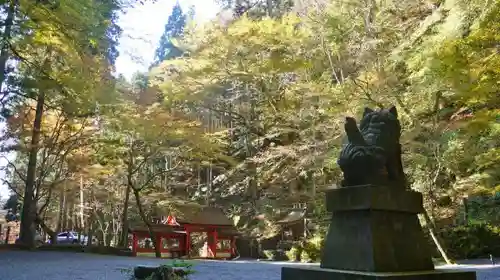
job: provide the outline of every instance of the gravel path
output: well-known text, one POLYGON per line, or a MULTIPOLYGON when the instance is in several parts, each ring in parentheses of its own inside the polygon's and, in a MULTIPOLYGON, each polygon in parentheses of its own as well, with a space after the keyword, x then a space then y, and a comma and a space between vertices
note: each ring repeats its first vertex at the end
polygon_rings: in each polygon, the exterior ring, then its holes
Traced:
MULTIPOLYGON (((128 280, 127 276, 120 270, 132 268, 137 265, 158 265, 167 261, 145 258, 138 258, 95 255, 79 253, 51 252, 30 252, 10 251, 8 252, 0 252, 0 280, 122 280, 128 280)), ((194 268, 198 272, 192 276, 192 280, 253 280, 257 279, 268 280, 280 280, 280 271, 282 266, 291 264, 281 263, 271 263, 251 261, 197 261, 194 268)), ((451 269, 470 269, 478 271, 478 280, 500 280, 500 265, 494 266, 477 264, 477 260, 475 264, 455 266, 451 269)))

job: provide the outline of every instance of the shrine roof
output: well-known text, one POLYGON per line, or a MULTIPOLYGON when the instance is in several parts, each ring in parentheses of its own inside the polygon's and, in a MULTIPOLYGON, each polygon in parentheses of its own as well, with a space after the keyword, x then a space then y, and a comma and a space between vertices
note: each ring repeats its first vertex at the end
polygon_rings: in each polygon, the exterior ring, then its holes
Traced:
POLYGON ((168 215, 174 216, 178 223, 185 224, 207 225, 220 226, 233 226, 232 220, 228 218, 220 208, 205 206, 193 203, 187 203, 183 204, 174 204, 167 208, 169 209, 158 209, 157 214, 163 215, 167 216, 168 215))
POLYGON ((305 211, 303 210, 292 210, 279 220, 275 223, 280 224, 289 224, 298 222, 303 220, 305 215, 305 211))
MULTIPOLYGON (((154 232, 159 233, 174 233, 185 234, 186 232, 181 229, 169 225, 157 224, 153 224, 152 227, 154 232)), ((131 226, 129 229, 130 232, 149 232, 149 229, 144 225, 142 226, 131 226)))

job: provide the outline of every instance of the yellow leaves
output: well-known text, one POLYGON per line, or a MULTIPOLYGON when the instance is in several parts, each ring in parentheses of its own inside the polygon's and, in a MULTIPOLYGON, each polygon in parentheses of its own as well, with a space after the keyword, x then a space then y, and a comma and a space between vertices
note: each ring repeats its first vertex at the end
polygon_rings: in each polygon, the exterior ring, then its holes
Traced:
POLYGON ((255 21, 244 17, 231 25, 225 33, 216 34, 214 44, 204 50, 200 55, 210 54, 210 58, 215 65, 224 65, 228 62, 232 67, 237 66, 231 71, 239 70, 245 72, 255 69, 254 75, 259 71, 279 71, 284 72, 288 70, 280 68, 287 63, 293 62, 296 51, 299 47, 296 43, 303 35, 300 29, 295 25, 297 21, 292 20, 293 17, 285 18, 281 21, 266 19, 259 21, 255 21), (282 61, 286 62, 282 64, 277 63, 282 61), (260 63, 269 63, 269 64, 260 65, 260 63))
MULTIPOLYGON (((200 105, 238 113, 242 120, 237 126, 268 132, 274 129, 297 128, 300 140, 284 148, 288 153, 273 148, 254 157, 261 157, 258 164, 272 166, 284 162, 281 155, 293 157, 294 163, 287 162, 285 169, 313 165, 319 157, 331 157, 332 147, 324 148, 319 156, 311 156, 311 152, 293 148, 314 141, 318 134, 329 142, 337 141, 342 133, 343 116, 351 114, 359 115, 359 109, 366 105, 397 103, 402 107, 401 114, 409 125, 428 125, 431 121, 422 118, 419 114, 432 112, 438 91, 445 96, 438 105, 445 107, 454 101, 465 107, 470 103, 497 104, 492 90, 498 89, 498 58, 491 43, 496 40, 495 33, 481 31, 473 32, 466 39, 455 39, 467 25, 466 18, 472 11, 459 11, 463 7, 454 6, 450 18, 444 9, 421 11, 420 5, 407 4, 417 13, 403 20, 386 11, 388 6, 381 7, 373 23, 374 34, 368 34, 364 24, 364 6, 349 3, 336 5, 302 20, 292 15, 279 20, 267 19, 256 21, 243 17, 225 28, 215 26, 197 34, 188 57, 166 62, 155 69, 156 81, 165 96, 166 103, 195 111, 200 109, 200 105), (393 61, 390 51, 396 44, 402 47, 397 49, 398 61, 393 61), (435 71, 429 71, 432 62, 437 64, 435 71), (453 39, 443 43, 443 37, 453 39), (436 50, 439 56, 433 60, 436 50)), ((165 118, 164 126, 151 115, 136 121, 140 128, 134 130, 158 136, 159 129, 168 129, 165 138, 182 140, 192 156, 218 157, 217 148, 228 144, 227 134, 222 132, 210 134, 204 133, 198 124, 165 118)), ((454 143, 439 139, 450 146, 445 157, 438 155, 439 159, 446 158, 453 172, 469 172, 469 167, 474 169, 471 143, 467 141, 454 143)), ((430 168, 434 161, 425 150, 421 155, 421 161, 408 167, 416 169, 421 167, 430 168)), ((478 126, 489 127, 486 120, 492 121, 491 114, 483 119, 476 108, 474 112, 478 126)), ((271 168, 270 175, 287 177, 271 168)), ((418 151, 429 149, 427 142, 418 151)), ((420 132, 410 131, 423 137, 420 132)))
MULTIPOLYGON (((224 91, 224 84, 233 83, 251 85, 251 88, 259 88, 262 83, 279 83, 280 75, 292 72, 305 74, 312 66, 307 51, 307 46, 298 42, 307 42, 310 35, 304 28, 298 26, 299 20, 295 15, 278 20, 268 19, 257 21, 244 17, 233 23, 225 30, 220 27, 213 27, 208 34, 203 34, 205 44, 194 51, 187 57, 165 62, 154 70, 153 84, 157 84, 164 93, 166 102, 170 104, 174 102, 195 102, 208 99, 216 98, 218 92, 224 91)), ((309 40, 314 45, 314 40, 309 40)))
POLYGON ((476 157, 476 162, 478 166, 478 168, 482 170, 486 169, 491 168, 495 169, 500 167, 500 148, 496 147, 498 148, 493 148, 484 153, 477 156, 476 157))
POLYGON ((185 129, 181 128, 178 128, 174 130, 174 134, 177 136, 182 136, 186 134, 186 133, 185 129))
POLYGON ((500 40, 500 35, 497 33, 500 28, 500 19, 497 17, 500 10, 500 1, 496 1, 488 10, 487 14, 479 20, 478 27, 471 32, 466 38, 449 41, 437 52, 437 56, 440 61, 440 68, 437 69, 438 73, 444 77, 448 85, 452 86, 458 95, 457 98, 468 104, 474 105, 475 104, 495 103, 500 102, 500 98, 495 94, 499 88, 500 72, 500 57, 497 44, 500 40))
POLYGON ((93 0, 83 0, 79 1, 67 0, 57 1, 57 8, 53 8, 50 4, 42 4, 35 1, 21 0, 19 6, 20 12, 24 17, 21 33, 29 33, 29 36, 25 36, 16 41, 14 47, 21 58, 19 68, 22 73, 32 77, 36 82, 38 89, 51 92, 46 98, 52 100, 52 95, 56 95, 56 100, 53 104, 59 102, 57 96, 62 95, 70 103, 78 104, 74 107, 79 107, 95 103, 102 95, 103 91, 109 89, 110 83, 105 77, 109 71, 107 62, 102 52, 98 54, 97 49, 104 50, 99 44, 99 40, 104 41, 105 31, 101 26, 103 20, 101 12, 101 5, 93 0))
POLYGON ((68 2, 76 2, 74 1, 60 1, 62 6, 57 9, 50 9, 45 6, 29 0, 22 0, 20 4, 21 10, 26 13, 30 21, 32 36, 32 43, 49 46, 54 50, 59 50, 63 53, 69 50, 71 51, 72 47, 68 48, 69 38, 67 38, 66 34, 74 34, 74 30, 68 27, 72 25, 68 22, 71 18, 74 24, 78 24, 79 17, 75 13, 75 17, 68 17, 66 8, 68 2), (67 28, 66 32, 62 32, 61 26, 67 28))
POLYGON ((89 44, 93 47, 97 47, 98 45, 98 44, 97 40, 96 40, 92 38, 89 40, 89 44))

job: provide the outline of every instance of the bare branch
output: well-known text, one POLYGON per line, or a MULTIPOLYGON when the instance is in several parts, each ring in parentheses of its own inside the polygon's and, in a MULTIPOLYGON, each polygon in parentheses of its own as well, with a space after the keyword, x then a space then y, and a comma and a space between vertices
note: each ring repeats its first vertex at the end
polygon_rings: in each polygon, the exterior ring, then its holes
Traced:
POLYGON ((2 179, 1 179, 3 184, 6 184, 9 189, 10 190, 14 192, 19 198, 23 199, 24 197, 8 180, 2 179))
POLYGON ((353 81, 353 83, 363 92, 367 100, 368 100, 379 107, 379 108, 383 108, 384 107, 383 104, 377 101, 372 97, 370 92, 364 87, 359 84, 358 82, 362 81, 355 78, 351 80, 353 81))
POLYGON ((136 187, 132 186, 133 189, 137 191, 141 191, 142 190, 146 187, 155 179, 162 175, 163 175, 167 174, 171 172, 175 169, 180 165, 180 161, 179 163, 174 166, 175 167, 170 168, 167 170, 163 170, 154 174, 150 176, 149 177, 140 187, 136 187))
POLYGON ((11 167, 16 175, 24 182, 26 182, 26 178, 25 177, 17 168, 14 163, 11 162, 6 156, 2 156, 2 158, 3 158, 7 161, 7 165, 11 167))

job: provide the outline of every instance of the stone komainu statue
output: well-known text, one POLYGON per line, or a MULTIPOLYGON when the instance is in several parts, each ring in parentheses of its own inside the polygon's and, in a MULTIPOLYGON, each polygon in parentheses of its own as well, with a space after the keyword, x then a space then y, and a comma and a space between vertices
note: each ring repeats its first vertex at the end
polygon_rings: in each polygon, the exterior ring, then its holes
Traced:
POLYGON ((387 109, 373 110, 369 108, 365 108, 362 119, 358 129, 355 118, 346 117, 345 130, 347 137, 347 141, 343 146, 338 161, 339 165, 345 177, 340 186, 346 187, 371 184, 406 188, 406 178, 403 170, 401 156, 401 147, 400 143, 401 129, 396 107, 387 109))

